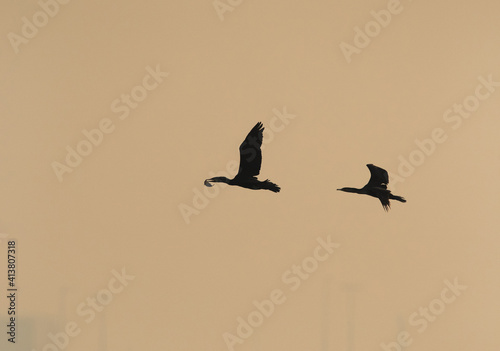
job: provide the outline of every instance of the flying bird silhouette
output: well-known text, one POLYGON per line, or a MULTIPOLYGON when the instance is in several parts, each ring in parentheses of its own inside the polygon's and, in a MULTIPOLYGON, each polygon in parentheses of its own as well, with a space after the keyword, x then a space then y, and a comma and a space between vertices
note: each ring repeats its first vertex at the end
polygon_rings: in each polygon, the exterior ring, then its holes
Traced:
POLYGON ((263 189, 272 191, 276 193, 280 191, 280 187, 267 179, 264 181, 259 181, 256 177, 260 172, 262 158, 261 147, 263 139, 263 132, 264 128, 261 122, 258 122, 249 133, 239 148, 240 156, 240 161, 239 170, 236 176, 232 179, 221 176, 206 179, 204 183, 206 187, 213 187, 211 183, 222 182, 230 185, 234 185, 249 189, 258 190, 263 189))
POLYGON ((337 190, 346 192, 369 195, 378 198, 382 204, 385 211, 388 211, 390 208, 390 198, 402 202, 407 202, 404 198, 400 196, 394 195, 387 189, 387 185, 389 182, 388 175, 387 171, 383 169, 372 164, 367 164, 368 169, 369 168, 371 175, 370 179, 366 185, 361 189, 346 187, 337 190))

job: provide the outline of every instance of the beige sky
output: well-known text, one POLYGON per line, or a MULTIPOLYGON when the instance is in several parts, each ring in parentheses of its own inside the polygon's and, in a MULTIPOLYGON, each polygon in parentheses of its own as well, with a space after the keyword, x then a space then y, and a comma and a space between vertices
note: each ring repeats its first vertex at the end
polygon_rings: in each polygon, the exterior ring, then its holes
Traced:
POLYGON ((382 344, 395 351, 398 334, 409 350, 497 350, 499 343, 498 223, 500 158, 499 146, 500 76, 499 9, 494 1, 297 1, 96 1, 42 2, 7 2, 2 9, 0 58, 0 194, 0 232, 7 235, 0 244, 0 320, 7 325, 7 240, 17 240, 17 344, 7 342, 6 327, 1 327, 1 350, 56 350, 48 334, 54 335, 67 350, 383 350, 382 344), (205 188, 202 181, 239 160, 238 146, 258 120, 266 127, 261 179, 270 179, 282 187, 280 194, 233 187, 205 188), (404 204, 396 202, 386 214, 377 199, 335 191, 342 186, 362 187, 370 176, 365 164, 373 163, 391 172, 391 190, 409 201, 404 204), (238 333, 239 320, 260 316, 255 303, 275 297, 271 313, 247 338, 238 333), (241 340, 231 349, 224 340, 227 332, 241 340), (303 280, 293 267, 303 265, 312 272, 303 280), (318 243, 323 240, 340 245, 329 252, 318 243), (426 321, 422 307, 435 312, 426 321), (204 201, 194 194, 213 196, 204 201), (455 283, 467 289, 448 288, 455 283), (403 169, 406 161, 414 170, 403 169))

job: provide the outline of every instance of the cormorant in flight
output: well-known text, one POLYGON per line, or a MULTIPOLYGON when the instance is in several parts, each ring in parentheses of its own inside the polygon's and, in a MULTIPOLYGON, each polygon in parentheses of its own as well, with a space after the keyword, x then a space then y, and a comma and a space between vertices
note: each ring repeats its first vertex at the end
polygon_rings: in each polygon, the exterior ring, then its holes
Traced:
POLYGON ((260 172, 262 158, 261 147, 263 139, 263 132, 264 128, 261 122, 258 122, 249 133, 239 148, 240 156, 240 161, 239 170, 236 176, 232 179, 220 176, 206 179, 204 183, 206 187, 212 187, 214 182, 222 182, 230 185, 234 185, 255 190, 264 189, 276 192, 280 192, 280 187, 267 179, 264 181, 259 181, 256 177, 260 172))
POLYGON ((390 208, 390 198, 401 202, 407 202, 404 198, 400 196, 394 195, 387 189, 387 185, 389 181, 387 171, 383 169, 372 164, 367 164, 371 174, 371 177, 367 184, 361 189, 346 187, 337 190, 354 193, 370 195, 379 199, 385 211, 388 211, 390 208))

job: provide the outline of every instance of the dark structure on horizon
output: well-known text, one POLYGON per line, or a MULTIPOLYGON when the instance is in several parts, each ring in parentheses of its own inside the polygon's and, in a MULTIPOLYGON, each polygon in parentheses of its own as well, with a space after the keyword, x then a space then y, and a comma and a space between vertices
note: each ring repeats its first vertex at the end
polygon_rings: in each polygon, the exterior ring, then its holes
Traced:
POLYGON ((388 211, 390 208, 390 199, 396 200, 402 202, 407 202, 404 198, 400 196, 394 195, 387 189, 387 185, 389 182, 388 175, 387 171, 383 169, 372 164, 367 164, 368 169, 369 168, 371 175, 370 179, 366 185, 361 189, 346 187, 337 190, 346 192, 369 195, 378 198, 382 204, 385 211, 388 211))
POLYGON ((263 139, 263 132, 264 128, 261 122, 258 122, 249 133, 239 148, 240 156, 240 161, 239 170, 236 176, 232 179, 221 176, 206 179, 204 183, 206 187, 213 187, 211 183, 222 182, 230 185, 234 185, 250 189, 257 190, 263 189, 272 191, 276 193, 280 191, 280 187, 267 179, 264 181, 259 181, 256 177, 260 172, 262 158, 261 147, 263 139))

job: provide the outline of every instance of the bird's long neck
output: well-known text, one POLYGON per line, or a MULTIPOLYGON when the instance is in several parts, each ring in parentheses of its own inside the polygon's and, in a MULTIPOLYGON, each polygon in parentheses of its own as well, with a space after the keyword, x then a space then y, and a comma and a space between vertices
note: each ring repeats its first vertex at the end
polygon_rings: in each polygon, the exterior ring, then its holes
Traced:
POLYGON ((208 179, 207 180, 207 181, 215 183, 223 183, 230 184, 230 182, 231 180, 225 177, 221 176, 217 177, 215 177, 208 179))
POLYGON ((349 187, 343 187, 345 188, 338 189, 338 190, 346 192, 355 193, 362 193, 362 190, 360 189, 349 187))

